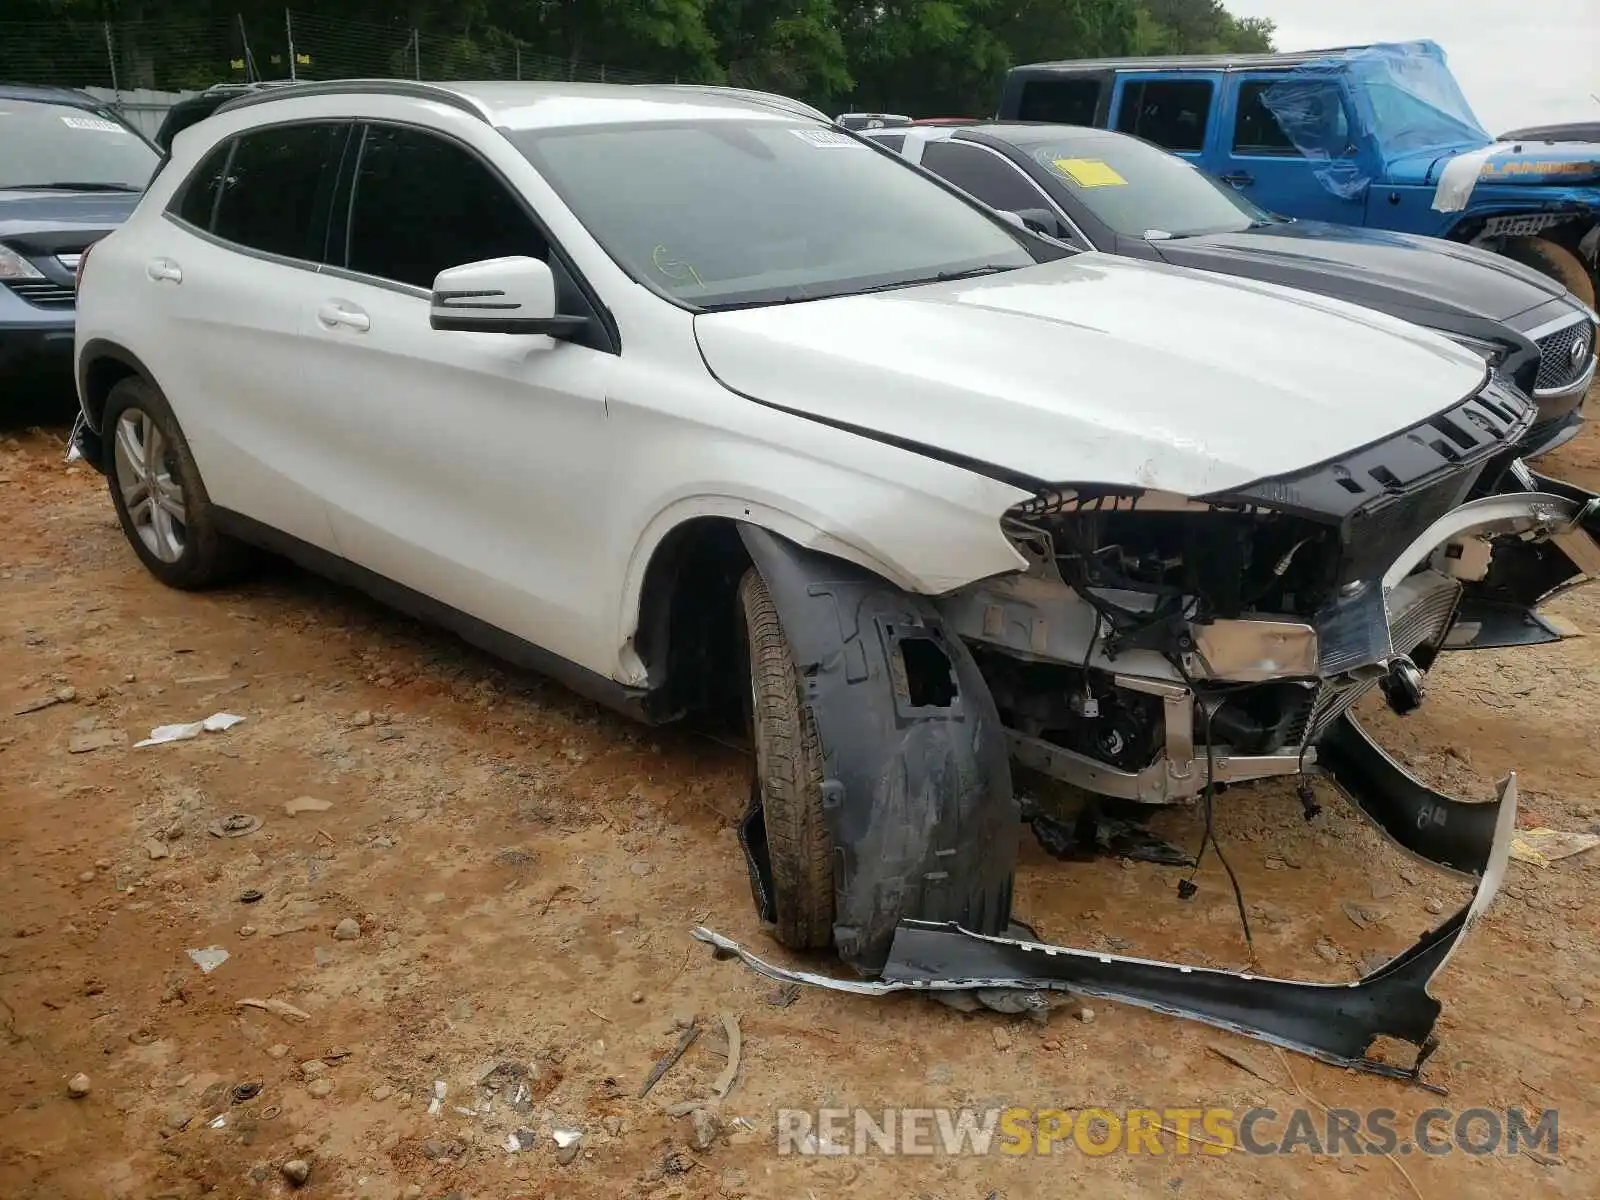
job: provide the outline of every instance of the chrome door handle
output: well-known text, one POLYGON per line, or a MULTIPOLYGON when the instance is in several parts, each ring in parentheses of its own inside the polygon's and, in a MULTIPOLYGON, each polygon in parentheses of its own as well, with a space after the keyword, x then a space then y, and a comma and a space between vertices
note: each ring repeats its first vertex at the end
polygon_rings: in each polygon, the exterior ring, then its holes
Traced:
POLYGON ((318 309, 318 320, 326 328, 331 329, 342 327, 359 332, 369 331, 371 323, 369 316, 362 310, 346 303, 338 301, 328 301, 318 309))
POLYGON ((147 277, 153 282, 164 282, 181 283, 183 278, 182 271, 179 265, 171 259, 163 258, 158 258, 147 263, 147 277))

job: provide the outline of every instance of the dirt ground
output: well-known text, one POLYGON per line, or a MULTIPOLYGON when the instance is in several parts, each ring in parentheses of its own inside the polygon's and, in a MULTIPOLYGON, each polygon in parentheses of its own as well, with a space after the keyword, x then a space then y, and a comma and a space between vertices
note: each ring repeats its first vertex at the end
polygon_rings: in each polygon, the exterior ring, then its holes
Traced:
MULTIPOLYGON (((635 728, 544 681, 511 673, 444 636, 284 566, 241 588, 196 597, 162 589, 125 546, 98 475, 62 464, 63 429, 0 435, 0 1197, 51 1200, 277 1196, 408 1198, 826 1196, 1379 1197, 1593 1196, 1600 1163, 1600 932, 1592 909, 1600 849, 1541 870, 1515 862, 1500 900, 1441 978, 1441 1047, 1427 1071, 1449 1096, 1339 1070, 1191 1023, 1106 1002, 1067 1002, 1044 1024, 987 1012, 965 1015, 916 996, 875 999, 809 991, 782 1007, 773 985, 689 939, 700 922, 784 960, 759 931, 732 828, 749 786, 743 753, 690 731, 635 728), (778 1108, 936 1106, 1315 1108, 1394 1109, 1401 1130, 1428 1107, 1560 1109, 1560 1153, 1381 1157, 1177 1153, 1092 1156, 1068 1144, 1049 1157, 806 1157, 776 1153, 778 1108), (719 1012, 739 1018, 740 1070, 709 1143, 668 1106, 705 1095, 724 1068, 719 1012), (245 717, 235 729, 136 750, 153 727, 222 711, 245 717), (639 1086, 692 1013, 706 1030, 645 1100, 639 1086), (525 1067, 487 1110, 475 1081, 488 1065, 525 1067), (260 819, 254 832, 215 837, 207 827, 239 813, 260 819), (575 1157, 560 1162, 552 1128, 582 1130, 575 1157), (207 973, 186 952, 217 947, 228 959, 207 973), (297 1192, 279 1169, 295 1158, 311 1165, 297 1192), (1261 1067, 1261 1079, 1213 1052, 1220 1045, 1261 1067), (326 803, 291 816, 284 806, 304 796, 326 803)), ((1562 598, 1554 611, 1592 635, 1541 648, 1446 656, 1419 715, 1371 718, 1385 744, 1459 794, 1485 798, 1508 768, 1520 772, 1524 824, 1600 831, 1600 588, 1562 598)), ((1308 824, 1288 787, 1235 788, 1217 804, 1217 838, 1240 876, 1265 973, 1350 981, 1364 955, 1397 951, 1460 902, 1466 890, 1403 862, 1321 784, 1322 814, 1308 824)), ((1177 898, 1173 868, 1109 861, 1069 865, 1048 859, 1025 832, 1016 910, 1051 941, 1234 967, 1245 953, 1228 883, 1211 855, 1192 901, 1177 898)), ((1541 465, 1600 489, 1600 430, 1541 465)), ((1161 832, 1193 846, 1201 821, 1187 809, 1162 818, 1161 832)))

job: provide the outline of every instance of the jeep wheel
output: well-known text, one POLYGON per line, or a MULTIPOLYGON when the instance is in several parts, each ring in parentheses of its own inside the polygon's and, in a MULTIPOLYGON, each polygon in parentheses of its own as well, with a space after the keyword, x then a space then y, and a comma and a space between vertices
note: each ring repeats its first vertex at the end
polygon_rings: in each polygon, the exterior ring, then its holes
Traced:
POLYGON ((1536 236, 1509 238, 1503 251, 1507 256, 1548 276, 1564 286, 1581 301, 1592 309, 1597 301, 1595 283, 1577 255, 1558 243, 1536 236))
POLYGON ((739 597, 748 648, 752 736, 758 794, 761 802, 771 867, 776 925, 772 932, 781 943, 793 949, 823 949, 831 944, 834 909, 833 848, 823 809, 823 778, 820 746, 812 715, 803 700, 800 675, 766 583, 755 569, 749 569, 740 582, 739 597))
POLYGON ((246 549, 218 530, 214 511, 185 437, 163 396, 149 383, 136 377, 117 382, 107 399, 100 429, 108 447, 106 471, 112 501, 125 536, 146 568, 165 585, 182 589, 204 588, 233 577, 246 562, 246 549))

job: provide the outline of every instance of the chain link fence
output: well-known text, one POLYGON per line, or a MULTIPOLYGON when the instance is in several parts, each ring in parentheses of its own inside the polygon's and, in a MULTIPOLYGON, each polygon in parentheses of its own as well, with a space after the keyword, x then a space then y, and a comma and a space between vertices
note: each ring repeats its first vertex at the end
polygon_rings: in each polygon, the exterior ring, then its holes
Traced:
POLYGON ((457 36, 420 31, 404 24, 353 22, 297 11, 284 11, 281 22, 246 21, 241 17, 189 21, 55 22, 0 22, 0 81, 94 89, 95 93, 181 94, 228 81, 397 77, 434 80, 517 79, 631 83, 674 82, 678 80, 622 67, 578 61, 541 53, 515 37, 493 29, 457 36))

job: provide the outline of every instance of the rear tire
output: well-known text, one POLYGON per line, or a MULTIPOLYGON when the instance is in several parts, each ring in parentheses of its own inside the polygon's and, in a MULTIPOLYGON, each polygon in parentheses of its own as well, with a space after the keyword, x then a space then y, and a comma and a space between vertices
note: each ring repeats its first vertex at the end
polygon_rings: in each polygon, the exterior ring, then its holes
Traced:
POLYGON ((751 729, 756 761, 755 768, 771 866, 776 923, 771 932, 784 946, 799 950, 825 949, 831 944, 834 911, 833 846, 823 808, 823 779, 821 749, 812 715, 803 698, 800 675, 766 583, 755 569, 747 570, 739 585, 739 600, 747 637, 751 700, 751 729))
POLYGON ((1562 245, 1545 238, 1534 236, 1508 238, 1503 251, 1507 256, 1548 276, 1563 285, 1581 301, 1593 310, 1596 302, 1595 282, 1579 257, 1562 245))
POLYGON ((105 448, 105 469, 112 501, 125 536, 145 567, 166 586, 187 590, 202 589, 236 578, 249 563, 247 548, 222 533, 195 460, 174 414, 158 389, 142 378, 128 377, 115 384, 107 397, 100 429, 105 448))

